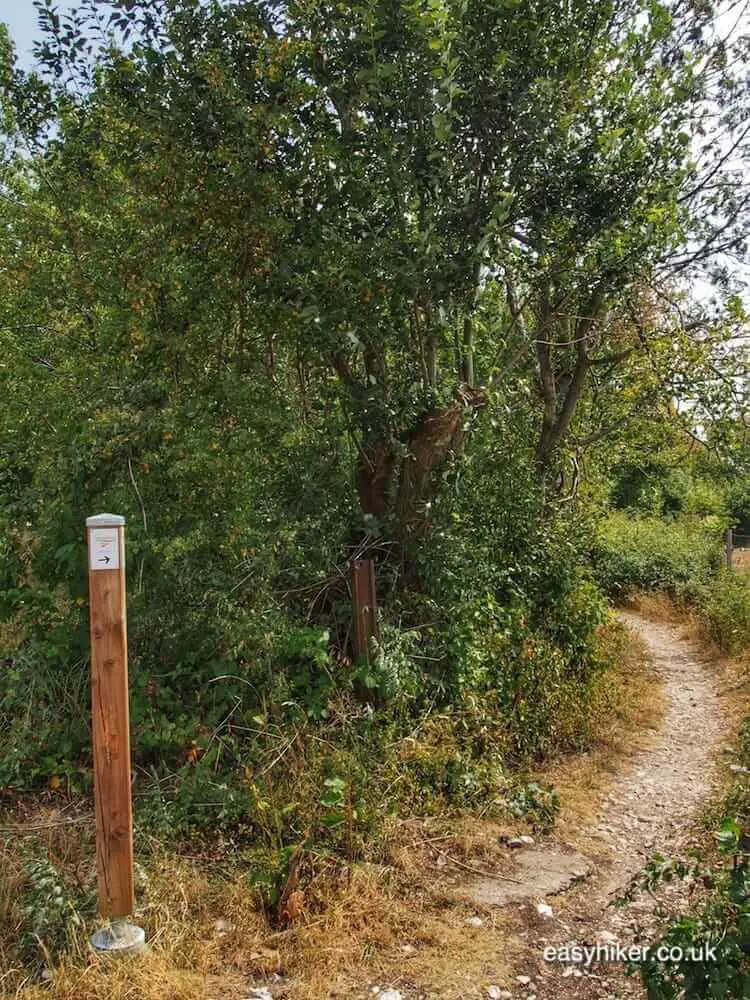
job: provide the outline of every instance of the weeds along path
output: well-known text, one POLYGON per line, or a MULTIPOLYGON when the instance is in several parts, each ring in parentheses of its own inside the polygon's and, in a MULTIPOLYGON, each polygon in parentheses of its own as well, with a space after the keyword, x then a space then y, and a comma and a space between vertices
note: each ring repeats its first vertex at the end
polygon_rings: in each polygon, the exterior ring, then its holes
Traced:
MULTIPOLYGON (((647 644, 667 698, 663 722, 650 745, 635 755, 630 769, 619 777, 610 793, 603 798, 598 816, 575 839, 574 847, 595 862, 589 875, 564 894, 547 898, 554 916, 534 921, 537 934, 527 936, 529 967, 526 971, 533 981, 513 993, 519 996, 582 998, 587 1000, 644 996, 638 981, 626 977, 619 963, 585 966, 543 959, 544 947, 571 944, 630 944, 633 940, 633 924, 656 932, 656 899, 642 896, 619 910, 609 905, 655 852, 670 856, 682 855, 691 845, 693 820, 712 787, 714 753, 724 737, 725 729, 717 673, 700 649, 680 636, 680 630, 670 625, 654 623, 630 612, 623 612, 620 619, 647 644)), ((661 900, 672 912, 687 905, 685 888, 676 883, 661 900)))

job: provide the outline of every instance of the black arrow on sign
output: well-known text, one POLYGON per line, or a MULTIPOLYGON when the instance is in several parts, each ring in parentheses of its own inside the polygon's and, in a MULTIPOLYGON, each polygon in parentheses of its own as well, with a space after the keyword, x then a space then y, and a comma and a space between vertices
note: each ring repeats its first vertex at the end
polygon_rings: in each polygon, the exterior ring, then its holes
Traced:
POLYGON ((99 558, 97 561, 101 562, 102 561, 109 563, 110 559, 110 557, 106 556, 105 557, 99 558))

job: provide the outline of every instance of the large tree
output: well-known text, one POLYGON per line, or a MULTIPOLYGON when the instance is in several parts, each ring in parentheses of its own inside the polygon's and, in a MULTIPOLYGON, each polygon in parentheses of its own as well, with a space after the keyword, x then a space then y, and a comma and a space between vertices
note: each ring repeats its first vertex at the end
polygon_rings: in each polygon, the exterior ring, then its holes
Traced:
POLYGON ((199 369, 204 355, 265 380, 269 394, 295 392, 304 412, 312 396, 334 398, 357 451, 356 487, 362 512, 404 539, 418 526, 436 474, 459 447, 476 411, 512 370, 525 372, 539 401, 538 465, 544 476, 567 438, 592 376, 646 350, 654 330, 643 322, 622 326, 624 305, 652 286, 714 253, 737 248, 745 197, 729 167, 745 142, 730 47, 715 34, 713 5, 663 4, 635 0, 391 2, 118 3, 61 19, 49 2, 41 7, 48 38, 39 53, 48 72, 49 96, 41 101, 38 83, 20 80, 12 88, 17 108, 51 110, 57 132, 27 165, 38 183, 57 193, 58 226, 68 226, 81 323, 88 323, 135 280, 137 298, 116 314, 129 331, 128 307, 148 305, 148 343, 157 342, 179 369, 191 356, 199 369), (131 249, 113 234, 107 258, 80 250, 102 236, 90 226, 99 214, 120 218, 112 234, 131 229, 131 249), (204 334, 201 305, 221 301, 204 334), (152 261, 143 293, 144 254, 152 261), (728 135, 711 155, 721 127, 728 135), (96 258, 97 278, 85 272, 96 258))

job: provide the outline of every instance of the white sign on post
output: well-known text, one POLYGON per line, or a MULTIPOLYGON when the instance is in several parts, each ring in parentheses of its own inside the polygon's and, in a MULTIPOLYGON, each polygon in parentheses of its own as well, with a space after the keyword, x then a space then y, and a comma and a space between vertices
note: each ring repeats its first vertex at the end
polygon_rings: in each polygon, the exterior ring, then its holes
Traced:
POLYGON ((93 528, 91 532, 91 539, 89 549, 91 570, 103 570, 120 569, 118 532, 118 528, 93 528))

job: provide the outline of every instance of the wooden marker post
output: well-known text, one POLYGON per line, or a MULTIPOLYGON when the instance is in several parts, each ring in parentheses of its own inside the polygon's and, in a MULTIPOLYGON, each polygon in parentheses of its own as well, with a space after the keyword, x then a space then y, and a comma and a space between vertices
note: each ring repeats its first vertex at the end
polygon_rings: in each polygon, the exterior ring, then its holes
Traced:
POLYGON ((117 921, 133 913, 134 906, 133 857, 133 830, 131 788, 125 572, 124 532, 125 518, 116 515, 101 514, 87 519, 90 611, 92 716, 99 914, 103 917, 117 921))
POLYGON ((726 565, 728 569, 731 569, 733 565, 733 554, 734 550, 733 539, 733 528, 728 528, 726 536, 726 565))

